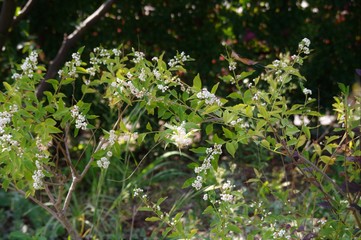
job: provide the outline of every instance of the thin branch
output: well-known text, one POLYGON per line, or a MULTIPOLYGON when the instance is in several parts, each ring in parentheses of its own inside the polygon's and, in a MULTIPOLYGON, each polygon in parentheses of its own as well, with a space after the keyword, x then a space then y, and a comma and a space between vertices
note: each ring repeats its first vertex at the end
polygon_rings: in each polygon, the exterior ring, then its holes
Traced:
POLYGON ((24 7, 22 8, 17 16, 14 16, 13 21, 13 25, 15 25, 27 15, 32 7, 36 1, 37 0, 28 0, 24 7))
POLYGON ((301 161, 305 162, 307 164, 314 170, 320 173, 328 182, 332 184, 335 188, 342 196, 347 197, 343 190, 326 174, 313 163, 306 158, 300 154, 298 152, 298 156, 296 157, 299 157, 301 161))
POLYGON ((2 51, 2 49, 6 41, 6 38, 8 34, 10 28, 12 27, 13 23, 13 18, 15 14, 16 7, 16 3, 15 0, 4 0, 2 6, 0 14, 0 51, 2 51))
POLYGON ((46 193, 51 203, 55 206, 55 201, 54 197, 50 191, 48 187, 49 186, 45 184, 44 187, 46 193))
MULTIPOLYGON (((28 196, 28 198, 45 210, 48 212, 55 218, 60 222, 62 222, 57 213, 53 210, 34 197, 32 196, 28 196)), ((19 193, 25 196, 26 198, 26 193, 22 190, 15 187, 10 187, 8 188, 19 193)))
POLYGON ((55 78, 57 72, 66 61, 67 54, 70 50, 88 29, 102 17, 110 8, 115 1, 116 0, 108 0, 102 4, 97 10, 83 21, 79 25, 69 36, 65 35, 61 46, 56 56, 52 61, 44 78, 38 87, 37 92, 37 97, 38 99, 42 98, 44 92, 48 87, 46 80, 50 79, 55 78))
POLYGON ((65 198, 62 210, 64 214, 66 212, 69 206, 71 198, 71 196, 76 187, 77 183, 79 182, 79 178, 75 177, 73 177, 72 180, 72 182, 67 194, 66 198, 65 198))
POLYGON ((74 178, 78 177, 78 175, 74 166, 71 161, 71 158, 68 145, 67 143, 68 141, 69 129, 69 125, 67 125, 65 129, 64 141, 65 149, 65 158, 67 163, 70 168, 73 179, 74 178))

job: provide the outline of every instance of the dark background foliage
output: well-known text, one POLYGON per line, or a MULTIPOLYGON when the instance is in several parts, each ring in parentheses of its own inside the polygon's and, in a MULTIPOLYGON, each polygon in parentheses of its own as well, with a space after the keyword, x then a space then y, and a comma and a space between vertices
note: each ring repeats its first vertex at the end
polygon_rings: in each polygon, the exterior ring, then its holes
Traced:
MULTIPOLYGON (((81 46, 85 46, 88 52, 95 46, 113 47, 123 43, 125 48, 133 48, 146 52, 149 57, 165 52, 167 56, 173 56, 177 50, 184 51, 197 60, 190 67, 194 72, 199 72, 206 84, 211 85, 218 81, 217 74, 227 69, 226 63, 219 63, 221 54, 226 54, 226 46, 233 49, 241 55, 267 64, 281 52, 296 50, 298 42, 305 37, 310 38, 313 51, 302 72, 309 81, 308 85, 315 93, 319 92, 321 105, 329 107, 333 96, 338 93, 337 81, 352 85, 354 81, 355 69, 361 66, 360 2, 343 0, 335 1, 297 1, 293 0, 283 1, 235 1, 205 0, 155 1, 137 0, 135 1, 114 1, 110 10, 98 21, 89 28, 67 55, 68 57, 81 46)), ((55 57, 65 35, 73 32, 81 22, 101 5, 103 1, 89 1, 79 0, 75 1, 35 0, 28 14, 9 30, 4 48, 0 55, 2 81, 9 81, 11 68, 25 56, 24 49, 35 48, 43 50, 42 61, 46 66, 55 57)), ((18 7, 24 5, 26 1, 17 1, 18 7)))

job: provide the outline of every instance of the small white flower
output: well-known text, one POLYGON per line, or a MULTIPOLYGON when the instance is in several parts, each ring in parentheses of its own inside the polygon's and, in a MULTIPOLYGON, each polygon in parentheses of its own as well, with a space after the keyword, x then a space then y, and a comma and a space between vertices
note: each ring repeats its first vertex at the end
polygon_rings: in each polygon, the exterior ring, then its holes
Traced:
POLYGON ((101 159, 97 161, 97 165, 101 168, 107 169, 110 163, 108 159, 106 157, 102 157, 101 159))
POLYGON ((310 89, 304 88, 303 91, 304 94, 307 95, 312 95, 312 91, 310 89))
POLYGON ((211 93, 205 88, 203 88, 200 93, 199 91, 196 96, 200 99, 206 101, 204 102, 208 105, 218 104, 216 105, 221 106, 223 105, 221 101, 215 95, 211 93))
POLYGON ((170 138, 173 142, 178 148, 183 148, 190 145, 192 142, 192 136, 195 131, 198 131, 196 130, 191 130, 191 131, 187 133, 185 127, 185 122, 182 122, 180 126, 172 126, 167 124, 166 126, 173 130, 173 133, 170 138))
POLYGON ((229 69, 230 71, 234 71, 236 68, 236 62, 233 61, 229 63, 229 69))
POLYGON ((196 180, 192 183, 192 187, 196 188, 196 190, 200 190, 202 186, 202 182, 203 178, 201 176, 197 176, 196 180))
POLYGON ((134 190, 134 197, 138 196, 139 195, 141 194, 139 193, 143 193, 143 189, 138 188, 134 190))
POLYGON ((203 200, 207 201, 208 199, 208 194, 204 194, 203 196, 203 200))
POLYGON ((229 194, 220 194, 221 198, 222 201, 227 202, 232 202, 233 200, 233 195, 229 194))
POLYGON ((336 117, 332 115, 326 115, 319 118, 319 120, 320 124, 323 125, 331 125, 336 119, 336 117))

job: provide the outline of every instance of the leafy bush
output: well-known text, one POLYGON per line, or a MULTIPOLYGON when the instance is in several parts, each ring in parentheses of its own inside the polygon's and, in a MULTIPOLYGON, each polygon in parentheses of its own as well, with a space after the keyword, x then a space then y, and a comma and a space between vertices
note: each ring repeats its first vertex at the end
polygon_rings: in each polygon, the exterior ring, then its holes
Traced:
MULTIPOLYGON (((281 54, 279 59, 266 66, 243 59, 234 54, 223 57, 228 61, 230 74, 222 76, 223 83, 219 82, 209 90, 203 85, 199 75, 195 76, 192 87, 181 80, 186 71, 185 62, 194 60, 181 51, 166 63, 162 55, 147 59, 144 53, 134 50, 128 54, 123 53, 121 47, 114 49, 94 48, 87 63, 81 61, 82 48, 72 58, 58 73, 60 80, 50 79, 52 90, 43 92, 45 98, 37 99, 36 86, 43 77, 44 67, 38 65, 36 52, 31 52, 13 74, 14 84, 3 83, 6 91, 0 95, 1 186, 6 190, 10 189, 19 192, 43 208, 62 224, 72 239, 101 236, 108 239, 112 230, 122 235, 122 229, 113 229, 101 222, 102 217, 116 221, 111 211, 121 207, 123 201, 130 201, 129 194, 139 196, 144 206, 136 209, 153 213, 145 221, 158 223, 152 232, 152 237, 232 239, 236 237, 269 239, 314 238, 351 238, 360 235, 360 129, 360 94, 350 95, 348 88, 341 84, 342 95, 335 98, 334 109, 338 116, 325 132, 323 122, 333 117, 322 116, 315 108, 311 90, 305 88, 306 82, 298 69, 310 52, 310 41, 306 38, 301 41, 296 55, 281 54), (153 180, 160 181, 173 177, 184 182, 183 187, 192 190, 172 204, 168 202, 166 211, 160 207, 167 202, 166 196, 154 196, 151 190, 157 186, 146 186, 147 174, 154 174, 153 180), (184 180, 176 171, 162 175, 163 160, 175 156, 173 151, 163 155, 164 151, 177 150, 177 156, 183 158, 193 176, 184 180), (92 176, 91 197, 94 204, 89 207, 94 220, 89 225, 86 207, 81 207, 79 194, 89 188, 88 176, 92 176), (291 104, 286 94, 296 88, 303 90, 304 102, 291 104), (114 177, 118 170, 121 176, 118 180, 121 189, 112 190, 113 185, 105 181, 108 173, 114 177), (228 83, 233 90, 229 95, 220 97, 216 95, 218 86, 228 83), (262 70, 258 76, 256 71, 239 72, 237 67, 245 62, 262 70), (94 114, 96 108, 109 109, 109 114, 98 116, 94 114), (192 210, 184 211, 185 202, 191 205, 192 210), (239 175, 246 168, 251 169, 246 176, 239 175), (247 156, 250 163, 241 163, 247 156), (91 103, 98 99, 98 107, 91 103), (154 151, 161 157, 151 156, 154 151), (72 96, 64 95, 71 90, 72 96), (112 198, 115 190, 118 197, 112 198)), ((139 233, 129 232, 130 238, 139 233)))

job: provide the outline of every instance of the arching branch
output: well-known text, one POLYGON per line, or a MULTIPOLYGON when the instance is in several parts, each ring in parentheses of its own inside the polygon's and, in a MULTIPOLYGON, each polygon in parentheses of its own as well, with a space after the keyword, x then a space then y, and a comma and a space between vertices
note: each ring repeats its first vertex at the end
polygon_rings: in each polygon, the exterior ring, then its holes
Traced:
POLYGON ((61 66, 65 63, 67 54, 69 51, 76 43, 88 29, 104 15, 110 8, 115 1, 116 0, 108 0, 102 4, 97 10, 88 17, 69 35, 64 37, 61 47, 60 47, 56 56, 51 62, 48 68, 48 70, 44 78, 39 85, 37 91, 37 95, 38 99, 42 98, 43 92, 47 89, 48 85, 46 82, 47 79, 55 78, 56 75, 61 66))

